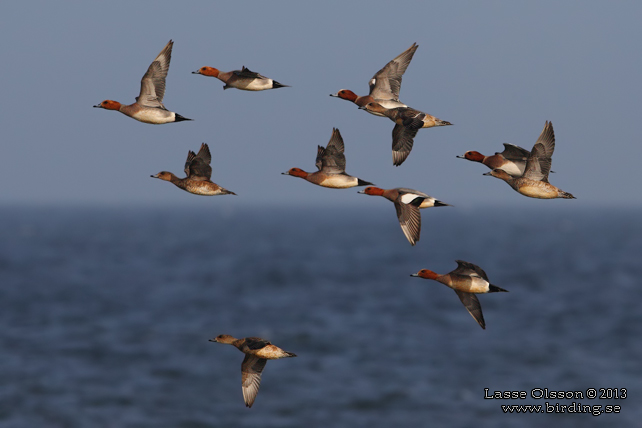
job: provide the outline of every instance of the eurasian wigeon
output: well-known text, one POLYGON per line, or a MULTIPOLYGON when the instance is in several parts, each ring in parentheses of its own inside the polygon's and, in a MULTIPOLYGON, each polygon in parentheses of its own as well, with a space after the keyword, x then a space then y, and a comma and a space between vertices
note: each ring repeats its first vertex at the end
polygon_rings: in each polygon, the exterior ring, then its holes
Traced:
POLYGON ((527 160, 530 155, 530 151, 515 145, 504 143, 505 150, 501 153, 497 152, 491 156, 485 156, 476 151, 468 151, 462 156, 455 157, 481 163, 492 169, 500 169, 506 172, 510 175, 516 177, 522 176, 524 172, 527 160))
POLYGON ((573 195, 558 188, 552 185, 548 181, 548 176, 550 171, 553 153, 555 146, 555 138, 552 123, 547 121, 543 130, 535 144, 527 160, 524 173, 521 177, 513 177, 503 170, 499 169, 494 169, 482 175, 494 176, 501 179, 508 183, 514 190, 523 195, 529 197, 543 199, 552 199, 557 198, 576 199, 573 195))
POLYGON ((145 123, 156 124, 160 124, 190 120, 174 112, 168 111, 163 104, 163 99, 165 92, 165 83, 170 63, 173 44, 171 39, 161 52, 151 64, 141 81, 141 88, 139 96, 136 98, 136 102, 130 105, 123 105, 117 101, 109 100, 105 100, 93 107, 119 111, 124 114, 132 118, 145 123))
POLYGON ((383 196, 394 203, 401 228, 408 241, 414 246, 420 239, 421 221, 421 215, 419 209, 443 206, 450 206, 422 192, 406 188, 383 189, 376 187, 368 187, 358 193, 370 195, 383 196))
POLYGON ((260 385, 262 372, 268 359, 278 359, 297 356, 293 353, 285 351, 266 340, 256 337, 250 337, 241 339, 237 339, 229 335, 219 335, 209 341, 220 343, 233 345, 246 355, 241 365, 242 377, 242 390, 245 403, 247 407, 251 407, 258 393, 260 385))
POLYGON ((202 74, 200 75, 215 77, 225 83, 223 89, 234 88, 250 91, 259 91, 284 87, 289 87, 289 85, 284 85, 272 79, 268 78, 250 70, 244 66, 239 70, 224 72, 212 67, 205 66, 196 71, 191 74, 202 74))
POLYGON ((230 194, 235 195, 235 193, 221 187, 210 180, 212 172, 211 165, 211 155, 207 144, 203 142, 197 155, 192 151, 188 151, 188 154, 184 169, 186 176, 185 178, 178 178, 172 172, 162 171, 155 175, 151 175, 151 177, 171 182, 178 187, 190 193, 198 195, 210 196, 230 194))
MULTIPOLYGON (((375 74, 369 82, 370 91, 368 96, 358 96, 353 91, 346 89, 342 89, 330 96, 337 97, 354 103, 360 107, 364 106, 370 102, 377 102, 387 108, 408 107, 399 101, 399 94, 402 78, 418 46, 415 42, 413 45, 388 63, 380 70, 375 74)), ((379 116, 383 116, 383 114, 377 112, 369 111, 369 113, 379 116)))
POLYGON ((404 162, 412 149, 415 137, 419 129, 432 127, 452 125, 451 123, 409 107, 402 107, 389 109, 376 102, 374 102, 358 108, 371 112, 377 112, 391 119, 396 124, 392 132, 392 145, 393 165, 398 166, 404 162))
POLYGON ((345 173, 346 161, 344 153, 344 142, 338 129, 333 128, 332 136, 326 148, 318 146, 316 161, 317 172, 309 173, 298 168, 292 168, 288 171, 281 174, 285 175, 289 175, 302 178, 314 184, 325 187, 332 188, 349 188, 357 186, 371 185, 371 183, 349 175, 345 173))
POLYGON ((460 260, 456 260, 458 267, 454 270, 447 274, 440 275, 430 270, 424 269, 415 274, 411 274, 412 277, 418 277, 435 280, 453 289, 456 293, 468 311, 484 330, 485 328, 485 323, 479 301, 476 294, 480 294, 498 292, 506 292, 508 291, 490 283, 486 274, 480 267, 474 264, 460 260))
MULTIPOLYGON (((485 156, 476 151, 468 151, 462 156, 455 157, 481 163, 492 169, 499 169, 505 171, 510 175, 514 177, 519 177, 523 175, 528 157, 530 156, 531 152, 521 147, 507 143, 503 143, 505 148, 503 152, 497 152, 491 156, 485 156)), ((554 171, 549 172, 554 173, 554 171)))

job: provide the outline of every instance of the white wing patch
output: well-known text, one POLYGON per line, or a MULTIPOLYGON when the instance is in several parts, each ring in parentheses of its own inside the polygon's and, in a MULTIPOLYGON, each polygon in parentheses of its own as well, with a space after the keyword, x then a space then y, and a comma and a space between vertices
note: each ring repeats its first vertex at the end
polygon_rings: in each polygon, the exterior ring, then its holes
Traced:
POLYGON ((424 197, 419 195, 410 193, 405 193, 407 194, 402 195, 400 199, 401 202, 405 204, 409 204, 414 200, 419 197, 424 197))

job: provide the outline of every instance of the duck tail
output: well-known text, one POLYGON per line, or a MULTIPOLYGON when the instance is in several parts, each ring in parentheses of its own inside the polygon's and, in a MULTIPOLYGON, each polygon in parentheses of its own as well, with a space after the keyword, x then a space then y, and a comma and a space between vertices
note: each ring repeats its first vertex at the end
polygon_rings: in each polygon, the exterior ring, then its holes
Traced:
POLYGON ((290 87, 289 85, 280 84, 279 82, 273 80, 273 84, 272 88, 273 88, 290 87))
POLYGON ((357 186, 367 186, 372 185, 374 184, 360 179, 358 177, 358 182, 357 186))
POLYGON ((175 113, 175 122, 186 121, 190 121, 194 119, 191 119, 184 117, 177 113, 175 113))
POLYGON ((284 351, 286 355, 286 357, 297 357, 297 355, 293 353, 285 351, 284 351))
POLYGON ((497 286, 493 285, 494 284, 489 284, 489 293, 496 292, 508 292, 508 290, 506 290, 497 286))
POLYGON ((560 197, 567 199, 576 199, 576 197, 575 197, 570 193, 562 191, 560 191, 560 197))
POLYGON ((436 200, 434 201, 434 205, 435 207, 444 206, 452 206, 452 205, 444 203, 438 200, 436 200))

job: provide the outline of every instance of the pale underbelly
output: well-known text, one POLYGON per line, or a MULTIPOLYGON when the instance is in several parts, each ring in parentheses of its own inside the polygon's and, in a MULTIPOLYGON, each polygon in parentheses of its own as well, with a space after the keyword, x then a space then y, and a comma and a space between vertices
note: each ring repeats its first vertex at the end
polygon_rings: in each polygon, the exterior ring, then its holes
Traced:
POLYGON ((542 183, 542 185, 525 185, 519 187, 519 192, 524 195, 530 197, 534 198, 547 199, 557 198, 558 194, 557 190, 548 186, 543 185, 546 183, 542 183))
POLYGON ((157 109, 151 110, 144 110, 133 114, 131 117, 137 120, 145 123, 156 124, 162 124, 167 123, 174 122, 174 113, 165 110, 157 109))
POLYGON ((317 183, 321 186, 325 187, 334 188, 349 188, 357 186, 358 182, 358 179, 354 177, 340 175, 335 177, 329 177, 317 183))

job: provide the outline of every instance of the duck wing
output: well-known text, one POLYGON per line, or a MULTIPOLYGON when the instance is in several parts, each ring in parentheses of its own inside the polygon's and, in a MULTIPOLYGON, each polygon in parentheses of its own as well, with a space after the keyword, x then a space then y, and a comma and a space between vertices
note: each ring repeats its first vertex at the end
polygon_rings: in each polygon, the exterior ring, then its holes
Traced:
POLYGON ((546 149, 544 145, 540 143, 536 143, 527 162, 523 176, 525 178, 537 181, 548 182, 548 177, 551 166, 551 157, 546 157, 545 153, 546 149))
POLYGON ((211 161, 211 154, 208 146, 206 143, 202 143, 201 147, 197 155, 192 151, 188 151, 188 156, 185 165, 185 172, 187 177, 198 180, 206 181, 211 179, 212 170, 210 165, 211 161))
POLYGON ((546 121, 544 128, 535 144, 542 144, 544 149, 544 157, 551 158, 553 154, 555 147, 555 139, 553 127, 551 122, 546 121))
POLYGON ((403 125, 396 124, 392 132, 392 147, 393 165, 398 166, 404 162, 409 155, 413 147, 415 137, 420 127, 407 127, 403 125))
POLYGON ((503 152, 495 154, 501 154, 505 159, 513 161, 526 161, 530 155, 530 151, 518 146, 511 144, 507 143, 503 143, 505 148, 503 152))
POLYGON ((243 65, 241 70, 234 70, 232 73, 237 76, 243 78, 250 78, 254 79, 259 78, 259 79, 264 78, 266 78, 258 73, 257 73, 250 70, 244 66, 243 65))
POLYGON ((173 43, 172 39, 168 43, 151 64, 141 81, 141 88, 140 93, 136 100, 140 105, 148 107, 160 108, 165 109, 163 102, 166 78, 169 68, 173 43))
POLYGON ((388 63, 372 77, 369 83, 370 91, 369 95, 376 99, 394 100, 398 100, 402 78, 418 46, 415 42, 413 45, 388 63))
POLYGON ((345 173, 346 163, 344 152, 345 149, 343 140, 338 129, 333 128, 333 132, 330 140, 326 148, 318 146, 316 161, 316 165, 318 169, 330 174, 336 174, 345 173))
POLYGON ((421 215, 417 204, 409 203, 404 203, 399 201, 395 201, 395 207, 400 225, 404 234, 413 247, 420 239, 421 221, 421 215))
POLYGON ((482 312, 480 303, 476 295, 472 293, 468 293, 454 290, 467 310, 483 329, 485 329, 485 323, 482 312))
POLYGON ((465 276, 476 276, 480 277, 489 282, 488 278, 484 270, 478 266, 472 263, 467 262, 462 260, 456 260, 458 267, 450 273, 453 274, 465 276))
POLYGON ((245 403, 247 407, 251 407, 253 404, 258 393, 260 386, 262 372, 266 364, 267 360, 248 354, 246 354, 241 366, 242 374, 242 390, 245 403))

